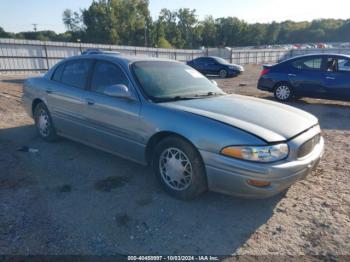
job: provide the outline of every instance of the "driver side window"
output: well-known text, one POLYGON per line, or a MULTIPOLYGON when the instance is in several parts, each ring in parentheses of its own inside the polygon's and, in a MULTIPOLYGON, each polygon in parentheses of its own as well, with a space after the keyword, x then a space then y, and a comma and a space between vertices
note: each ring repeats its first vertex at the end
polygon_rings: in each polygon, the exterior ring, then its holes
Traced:
POLYGON ((117 66, 111 63, 102 61, 97 61, 95 65, 94 72, 92 77, 91 86, 91 91, 93 91, 99 93, 104 93, 106 87, 113 85, 122 84, 128 87, 129 85, 129 81, 128 79, 122 70, 117 66))

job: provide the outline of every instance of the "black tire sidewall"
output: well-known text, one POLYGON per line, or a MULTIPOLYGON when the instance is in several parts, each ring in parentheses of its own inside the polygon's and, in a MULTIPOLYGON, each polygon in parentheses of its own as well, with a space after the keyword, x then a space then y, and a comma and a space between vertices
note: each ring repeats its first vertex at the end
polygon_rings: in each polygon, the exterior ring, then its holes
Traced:
POLYGON ((38 133, 41 138, 47 141, 52 142, 56 140, 57 140, 57 136, 56 132, 52 119, 51 115, 48 109, 44 103, 40 103, 35 107, 34 112, 34 119, 36 128, 38 133), (50 128, 49 135, 47 136, 43 136, 40 132, 38 125, 38 121, 39 113, 41 110, 45 110, 48 116, 50 124, 50 128))
POLYGON ((293 95, 293 90, 290 84, 286 83, 281 83, 277 85, 276 86, 274 89, 274 96, 276 99, 277 100, 283 102, 290 101, 292 99, 293 95), (285 86, 289 88, 290 92, 290 94, 288 98, 284 100, 283 100, 279 98, 278 97, 276 93, 278 87, 280 87, 281 86, 285 86))
POLYGON ((186 200, 190 200, 196 198, 207 190, 207 183, 205 170, 203 162, 201 157, 199 153, 193 145, 183 139, 174 136, 163 139, 155 148, 152 159, 152 168, 159 182, 165 191, 172 196, 179 199, 186 200), (184 190, 178 191, 173 189, 167 185, 163 179, 159 169, 159 159, 163 151, 171 147, 177 148, 185 153, 191 162, 193 174, 192 175, 192 181, 190 186, 184 190))

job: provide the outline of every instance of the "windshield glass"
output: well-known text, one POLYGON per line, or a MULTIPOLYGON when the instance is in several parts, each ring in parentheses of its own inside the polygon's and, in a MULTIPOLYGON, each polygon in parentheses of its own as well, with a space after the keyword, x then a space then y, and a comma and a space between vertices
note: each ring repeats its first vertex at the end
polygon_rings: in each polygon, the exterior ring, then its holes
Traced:
POLYGON ((225 93, 208 79, 197 71, 190 67, 184 64, 175 62, 151 61, 144 61, 140 62, 135 62, 132 67, 137 79, 141 85, 146 95, 154 101, 159 102, 176 99, 187 99, 196 98, 203 96, 221 95, 225 93))
POLYGON ((222 64, 229 64, 228 61, 225 60, 225 59, 218 57, 213 57, 216 61, 222 64))

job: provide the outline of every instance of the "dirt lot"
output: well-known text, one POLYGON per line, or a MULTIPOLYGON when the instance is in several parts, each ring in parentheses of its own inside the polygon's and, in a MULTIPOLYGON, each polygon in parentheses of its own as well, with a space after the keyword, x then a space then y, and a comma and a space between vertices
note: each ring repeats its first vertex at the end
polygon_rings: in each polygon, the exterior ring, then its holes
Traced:
MULTIPOLYGON (((176 254, 204 254, 301 255, 305 254, 326 255, 331 259, 338 255, 350 255, 350 103, 312 99, 302 99, 291 104, 314 114, 319 118, 326 141, 326 152, 317 170, 306 179, 293 185, 286 194, 265 200, 246 200, 213 193, 209 193, 194 201, 184 202, 173 199, 162 192, 149 169, 106 153, 63 139, 56 143, 45 143, 37 137, 32 120, 26 116, 21 106, 21 84, 25 76, 1 76, 0 85, 0 254, 176 254), (21 145, 39 149, 38 153, 21 152, 17 150, 21 145)), ((217 81, 226 91, 272 99, 269 94, 257 91, 256 84, 259 66, 247 66, 245 74, 236 78, 217 81)))

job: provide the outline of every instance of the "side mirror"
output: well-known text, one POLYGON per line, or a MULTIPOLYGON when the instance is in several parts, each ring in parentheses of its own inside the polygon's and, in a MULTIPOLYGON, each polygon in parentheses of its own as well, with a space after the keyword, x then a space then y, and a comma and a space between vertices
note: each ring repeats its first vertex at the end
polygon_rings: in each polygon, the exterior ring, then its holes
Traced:
POLYGON ((217 82, 214 80, 209 80, 216 86, 218 86, 217 82))
POLYGON ((133 100, 133 97, 129 90, 127 86, 123 84, 114 84, 116 85, 111 85, 106 87, 104 91, 104 94, 112 97, 124 98, 128 99, 133 100))

